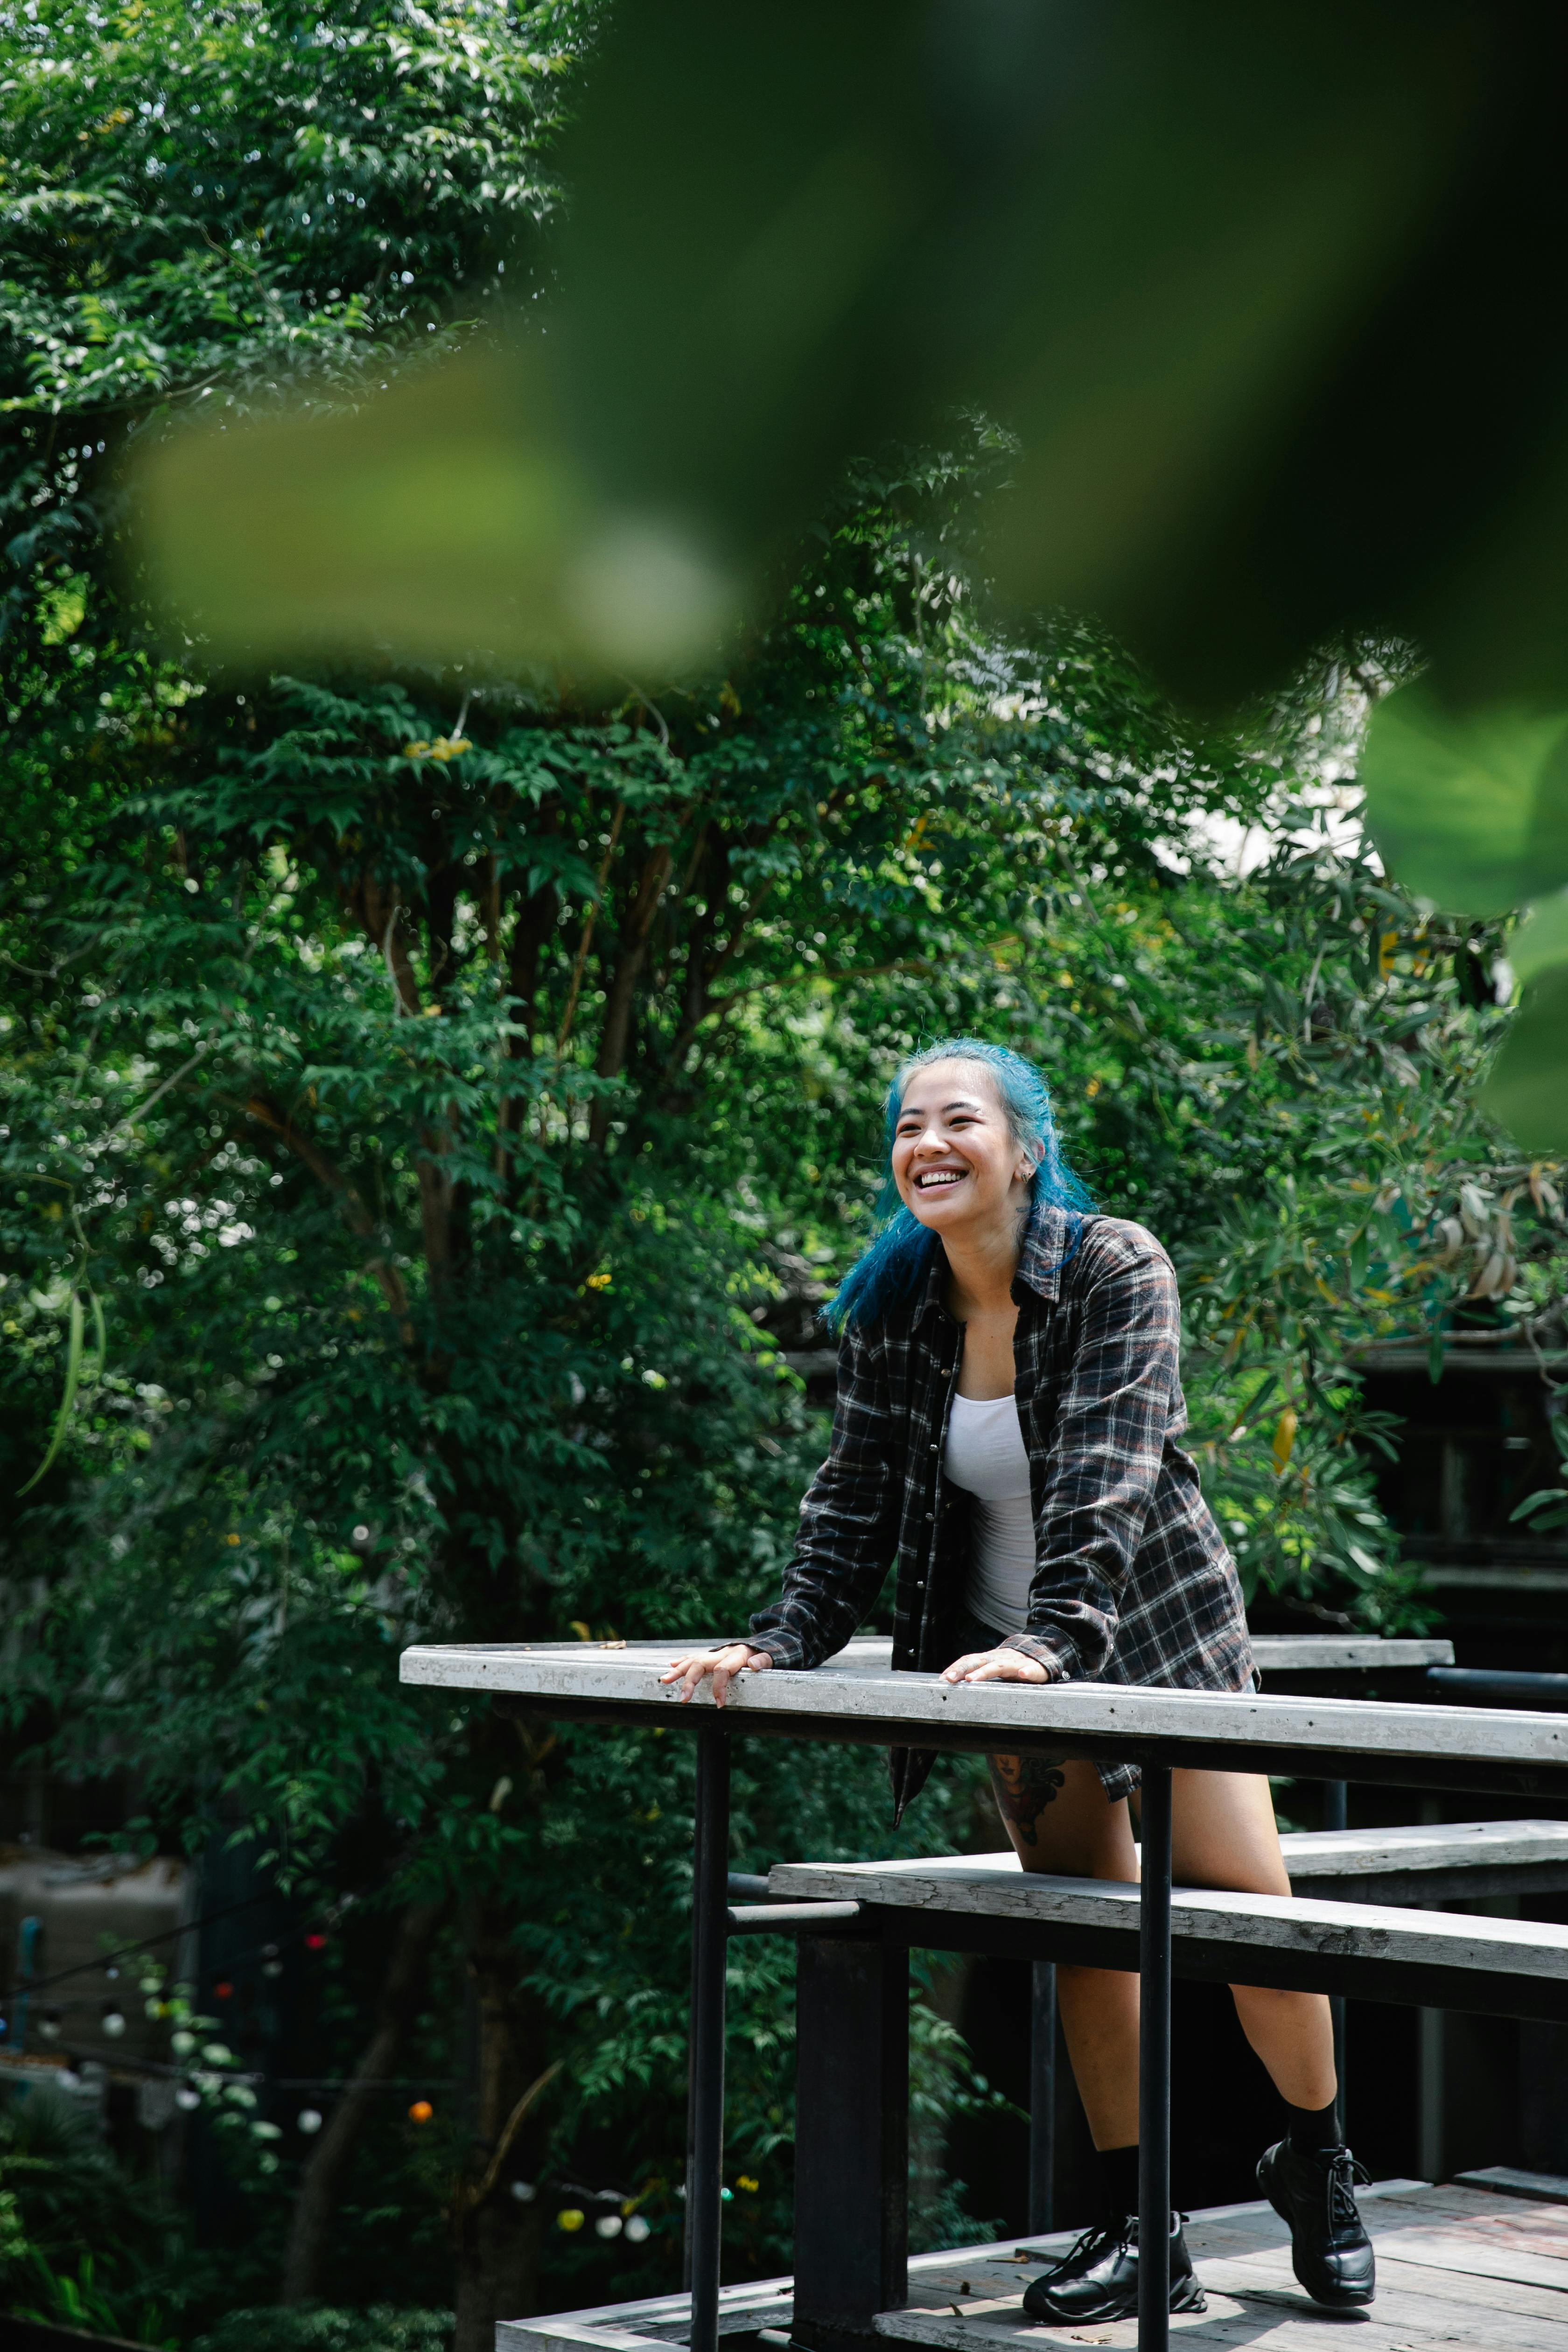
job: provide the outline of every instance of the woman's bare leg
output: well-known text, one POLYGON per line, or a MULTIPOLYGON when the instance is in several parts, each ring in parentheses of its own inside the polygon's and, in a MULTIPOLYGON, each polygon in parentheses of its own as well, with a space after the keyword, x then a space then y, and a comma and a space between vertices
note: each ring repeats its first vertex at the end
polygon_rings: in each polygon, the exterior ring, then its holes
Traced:
MULTIPOLYGON (((1173 1773, 1173 1875, 1184 1885, 1289 1896, 1291 1891, 1282 1858, 1268 1780, 1262 1775, 1178 1769, 1173 1773)), ((1294 2107, 1324 2109, 1337 2094, 1330 2002, 1324 1995, 1237 1985, 1231 1988, 1243 2031, 1285 2100, 1294 2107)))
MULTIPOLYGON (((1079 1759, 1053 1766, 1028 1756, 992 1759, 993 1785, 1006 1830, 1026 1870, 1136 1883, 1137 1859, 1126 1801, 1108 1803, 1095 1766, 1079 1759)), ((1075 2078, 1097 2149, 1129 2147, 1138 2138, 1139 1980, 1135 1973, 1059 1964, 1057 1972, 1058 2011, 1075 2078)))
MULTIPOLYGON (((1108 1804, 1095 1767, 1080 1759, 1051 1766, 1033 1757, 992 1759, 993 1783, 1005 1827, 1025 1869, 1131 1883, 1139 1873, 1126 1801, 1108 1804)), ((1173 1866, 1178 1884, 1289 1895, 1268 1780, 1263 1776, 1177 1769, 1173 1775, 1173 1866)), ((1073 2071, 1097 2148, 1129 2147, 1138 2138, 1139 1983, 1132 1972, 1058 1966, 1058 2005, 1073 2071)), ((1285 2099, 1292 2105, 1321 2110, 1336 2095, 1330 2005, 1323 1996, 1240 1986, 1231 1988, 1244 2032, 1285 2099)))

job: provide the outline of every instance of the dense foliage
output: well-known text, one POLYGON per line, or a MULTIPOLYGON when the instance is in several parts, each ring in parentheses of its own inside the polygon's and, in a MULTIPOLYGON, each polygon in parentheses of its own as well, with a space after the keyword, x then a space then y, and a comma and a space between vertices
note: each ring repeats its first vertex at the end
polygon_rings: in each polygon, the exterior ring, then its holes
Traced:
MULTIPOLYGON (((1493 1024, 1490 938, 1443 934, 1379 878, 1342 814, 1360 717, 1404 656, 1335 662, 1235 735, 1197 737, 1092 628, 1062 621, 1009 641, 972 590, 968 515, 1009 454, 984 431, 858 474, 728 668, 679 693, 585 696, 497 674, 218 677, 151 630, 125 557, 110 459, 180 403, 359 384, 443 334, 553 202, 542 149, 589 12, 357 5, 320 18, 263 6, 37 5, 3 14, 8 165, 1 259, 8 549, 0 892, 0 1471, 24 1500, 4 1550, 14 1730, 78 1773, 135 1769, 149 1840, 240 1839, 327 1941, 316 2022, 325 2073, 414 2071, 459 2086, 425 2119, 351 2093, 314 2142, 280 2090, 229 2109, 231 2300, 381 2298, 458 2307, 460 2346, 486 2345, 495 2315, 670 2284, 679 2242, 690 1748, 678 1737, 574 1736, 400 1692, 395 1653, 410 1638, 611 1639, 735 1627, 773 1585, 822 1430, 790 1359, 820 1346, 811 1312, 864 1231, 878 1184, 879 1090, 908 1043, 961 1026, 1022 1045, 1051 1070, 1068 1139, 1104 1204, 1153 1224, 1183 1264, 1198 1444, 1250 1588, 1392 1624, 1412 1605, 1358 1453, 1354 1344, 1394 1328, 1434 1333, 1466 1292, 1487 1312, 1544 1313, 1557 1294, 1556 1198, 1541 1171, 1511 1169, 1465 1106, 1493 1024)), ((729 2262, 736 2276, 781 2266, 789 2210, 788 1954, 748 1941, 732 1957, 729 2262)), ((784 1748, 738 1771, 736 1862, 889 1848, 877 1760, 784 1748)), ((949 2028, 921 2021, 922 2115, 977 2097, 949 2028)), ((906 1851, 969 1836, 973 1784, 952 1773, 905 1824, 906 1851)), ((219 2112, 247 2051, 192 2061, 219 2112)), ((969 2228, 932 2160, 923 2227, 969 2228)))

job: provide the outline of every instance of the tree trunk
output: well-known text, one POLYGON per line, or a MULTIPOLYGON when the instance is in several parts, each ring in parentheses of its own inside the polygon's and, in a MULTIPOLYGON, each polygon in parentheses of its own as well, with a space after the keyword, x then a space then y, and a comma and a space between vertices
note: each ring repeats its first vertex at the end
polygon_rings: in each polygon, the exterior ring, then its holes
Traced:
POLYGON ((458 2243, 457 2352, 494 2352, 496 2324, 530 2314, 534 2307, 540 2242, 545 2215, 540 2200, 524 2205, 509 2193, 511 2179, 532 2174, 524 2148, 538 2151, 537 2094, 542 2090, 542 2035, 527 2030, 515 1996, 519 1966, 505 1913, 486 1909, 479 1920, 470 1959, 479 2007, 479 2124, 474 2178, 460 2184, 453 2212, 458 2243), (516 2118, 521 2105, 528 2119, 518 2131, 516 2118), (507 2145, 509 2125, 515 2136, 507 2145))
POLYGON ((319 2297, 331 2227, 353 2152, 377 2095, 373 2086, 391 2073, 419 2004, 432 1944, 445 1911, 444 1905, 416 1904, 403 1914, 384 1982, 374 2030, 362 2054, 354 2077, 335 2108, 303 2171, 292 2211, 279 2300, 286 2305, 319 2297))
MULTIPOLYGON (((672 854, 666 845, 651 853, 622 922, 620 946, 607 990, 596 1071, 602 1076, 618 1076, 625 1066, 631 1030, 635 991, 647 954, 649 937, 669 873, 672 854)), ((609 1103, 601 1097, 595 1105, 590 1122, 591 1139, 597 1148, 604 1145, 611 1118, 609 1103)))

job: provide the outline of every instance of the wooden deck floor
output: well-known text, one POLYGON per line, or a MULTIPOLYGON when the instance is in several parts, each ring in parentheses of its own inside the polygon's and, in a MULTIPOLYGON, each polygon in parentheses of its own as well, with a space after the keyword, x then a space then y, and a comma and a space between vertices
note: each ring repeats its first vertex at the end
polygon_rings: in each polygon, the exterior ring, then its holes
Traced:
MULTIPOLYGON (((1187 2239, 1209 2298, 1205 2314, 1173 2317, 1173 2339, 1182 2351, 1362 2352, 1568 2352, 1568 2181, 1499 2172, 1434 2188, 1416 2183, 1385 2183, 1363 2196, 1363 2210, 1377 2247, 1378 2294, 1370 2309, 1333 2315, 1311 2303, 1291 2275, 1287 2231, 1266 2205, 1219 2208, 1192 2217, 1187 2239)), ((910 2262, 910 2304, 879 2316, 877 2329, 887 2342, 952 2352, 1004 2352, 1008 2346, 1135 2347, 1135 2321, 1044 2327, 1026 2318, 1021 2294, 1050 2252, 1065 2251, 1074 2233, 920 2256, 910 2262)), ((503 2323, 497 2330, 498 2352, 661 2352, 688 2340, 688 2303, 682 2294, 503 2323)), ((785 2278, 725 2287, 721 2294, 721 2334, 771 2352, 788 2344, 791 2281, 785 2278)))
MULTIPOLYGON (((1268 2208, 1219 2209, 1189 2222, 1188 2242, 1209 2299, 1207 2313, 1173 2317, 1172 2336, 1187 2352, 1242 2347, 1288 2352, 1426 2352, 1426 2347, 1472 2347, 1479 2352, 1568 2352, 1568 2204, 1455 2185, 1386 2192, 1365 2200, 1363 2210, 1378 2252, 1378 2298, 1364 2311, 1333 2315, 1311 2303, 1291 2275, 1287 2231, 1268 2208)), ((1026 2319, 1018 2304, 1021 2284, 1038 2271, 1038 2255, 1007 2249, 921 2271, 911 2278, 912 2306, 880 2317, 878 2329, 893 2341, 960 2352, 997 2352, 1005 2345, 1135 2347, 1135 2321, 1044 2327, 1026 2319)))

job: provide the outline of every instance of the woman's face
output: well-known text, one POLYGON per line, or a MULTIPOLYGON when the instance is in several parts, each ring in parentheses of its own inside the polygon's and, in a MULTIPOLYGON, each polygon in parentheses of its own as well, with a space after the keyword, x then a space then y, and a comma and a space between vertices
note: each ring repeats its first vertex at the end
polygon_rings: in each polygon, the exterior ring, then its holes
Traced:
POLYGON ((1012 1229, 1027 1200, 1033 1160, 1013 1135, 995 1085, 984 1066, 951 1058, 917 1068, 906 1085, 896 1125, 891 1163, 899 1195, 922 1224, 942 1234, 993 1225, 1012 1229))

